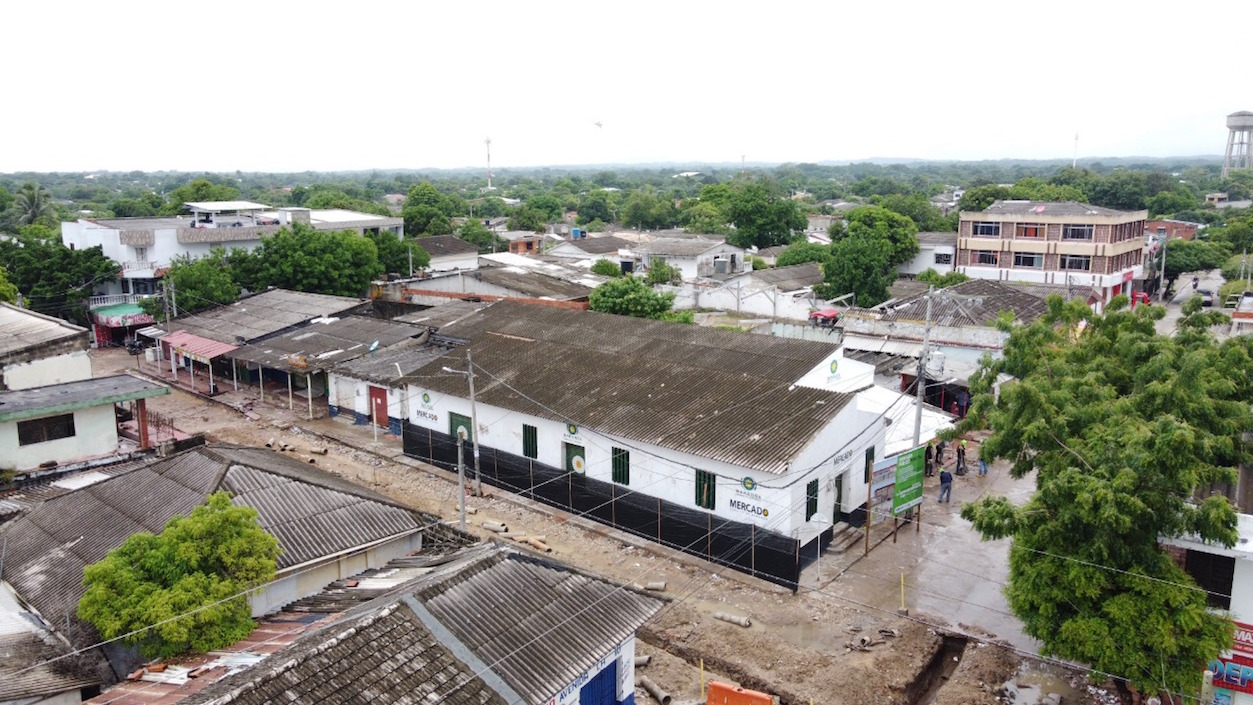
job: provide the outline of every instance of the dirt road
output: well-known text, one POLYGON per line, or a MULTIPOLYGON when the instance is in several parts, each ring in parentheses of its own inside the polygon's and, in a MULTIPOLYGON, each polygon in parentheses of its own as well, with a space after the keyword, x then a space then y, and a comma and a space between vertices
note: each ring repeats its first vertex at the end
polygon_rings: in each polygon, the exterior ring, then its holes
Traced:
MULTIPOLYGON (((896 550, 890 541, 877 547, 863 568, 823 585, 809 586, 795 593, 668 550, 583 519, 520 498, 504 497, 492 487, 495 497, 469 498, 469 530, 485 538, 498 538, 480 527, 484 519, 505 522, 513 533, 544 536, 554 559, 620 583, 666 582, 670 603, 640 631, 639 655, 654 655, 653 663, 641 670, 671 693, 676 704, 701 702, 701 675, 732 682, 777 695, 782 703, 950 705, 1007 702, 999 691, 1008 680, 1023 685, 1014 703, 1045 702, 1031 694, 1064 693, 1067 703, 1096 702, 1065 682, 1077 676, 1023 665, 1018 653, 995 643, 986 630, 948 622, 934 611, 944 603, 932 602, 904 619, 895 613, 894 588, 884 587, 885 575, 919 546, 903 541, 896 550), (714 619, 715 611, 751 617, 752 626, 745 628, 714 619)), ((455 476, 401 456, 399 440, 333 419, 307 419, 299 402, 289 409, 285 398, 260 404, 254 390, 231 391, 212 401, 177 389, 170 395, 150 400, 150 408, 169 417, 185 432, 204 433, 210 442, 260 446, 271 440, 292 445, 301 458, 315 445, 329 451, 314 458, 319 468, 356 480, 407 505, 456 520, 457 504, 455 476)), ((95 375, 142 367, 147 374, 160 375, 155 365, 144 365, 120 349, 92 351, 95 375)), ((637 689, 637 702, 652 701, 642 689, 637 689)))

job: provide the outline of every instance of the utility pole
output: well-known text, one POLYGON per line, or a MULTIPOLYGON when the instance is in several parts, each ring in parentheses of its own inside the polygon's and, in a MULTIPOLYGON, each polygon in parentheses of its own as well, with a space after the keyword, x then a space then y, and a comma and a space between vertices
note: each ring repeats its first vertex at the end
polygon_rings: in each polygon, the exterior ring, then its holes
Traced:
POLYGON ((474 375, 470 349, 467 348, 466 353, 467 375, 469 386, 471 411, 473 455, 474 472, 475 474, 474 493, 476 497, 482 496, 480 472, 480 457, 478 437, 479 429, 477 422, 474 375))
POLYGON ((1164 302, 1166 301, 1166 291, 1164 283, 1166 264, 1166 251, 1169 235, 1167 235, 1162 241, 1161 263, 1159 273, 1160 300, 1164 302))
MULTIPOLYGON (((924 337, 920 357, 916 383, 917 389, 917 400, 914 429, 914 446, 916 450, 921 444, 921 424, 926 385, 925 368, 929 343, 929 333, 931 324, 932 306, 934 294, 934 284, 928 287, 926 315, 924 329, 924 337)), ((920 532, 922 507, 926 498, 916 506, 916 517, 915 528, 916 532, 920 532)))
POLYGON ((165 314, 166 329, 166 333, 171 332, 170 327, 170 321, 171 317, 170 310, 170 282, 173 280, 167 272, 166 279, 166 286, 162 289, 163 306, 165 314))
POLYGON ((171 299, 171 304, 173 311, 173 315, 176 319, 178 317, 177 302, 175 285, 175 281, 171 272, 169 280, 171 299))
POLYGON ((458 433, 457 442, 457 459, 458 481, 459 513, 459 527, 462 532, 466 531, 465 481, 464 462, 464 436, 458 433))

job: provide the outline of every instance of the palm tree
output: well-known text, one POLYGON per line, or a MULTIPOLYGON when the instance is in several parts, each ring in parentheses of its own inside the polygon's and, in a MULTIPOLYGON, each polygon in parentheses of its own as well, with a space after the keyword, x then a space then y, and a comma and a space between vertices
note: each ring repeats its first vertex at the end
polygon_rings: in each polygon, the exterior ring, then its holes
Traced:
POLYGON ((56 217, 55 207, 47 190, 43 187, 32 182, 26 182, 18 191, 14 199, 13 208, 17 216, 17 225, 24 225, 34 224, 44 220, 54 221, 56 217))

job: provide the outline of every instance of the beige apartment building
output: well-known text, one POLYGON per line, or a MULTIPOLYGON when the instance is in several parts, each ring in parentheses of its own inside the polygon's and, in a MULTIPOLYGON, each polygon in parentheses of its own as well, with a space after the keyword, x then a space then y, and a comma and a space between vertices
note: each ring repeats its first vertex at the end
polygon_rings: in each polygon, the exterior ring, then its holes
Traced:
POLYGON ((960 213, 956 269, 973 278, 1062 286, 1092 288, 1097 303, 1104 304, 1119 293, 1131 293, 1133 280, 1142 277, 1147 210, 1127 212, 1074 202, 997 201, 983 211, 960 213))

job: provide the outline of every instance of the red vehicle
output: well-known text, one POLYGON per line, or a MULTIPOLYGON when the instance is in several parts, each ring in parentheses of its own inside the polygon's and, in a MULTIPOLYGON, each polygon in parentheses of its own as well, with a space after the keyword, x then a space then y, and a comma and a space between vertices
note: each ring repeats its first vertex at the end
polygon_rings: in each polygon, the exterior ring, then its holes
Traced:
POLYGON ((1149 296, 1146 292, 1138 291, 1131 293, 1131 306, 1133 310, 1138 303, 1149 304, 1149 296))
POLYGON ((827 308, 814 311, 810 314, 809 319, 810 324, 819 327, 833 327, 842 316, 841 312, 837 309, 833 308, 827 308))

